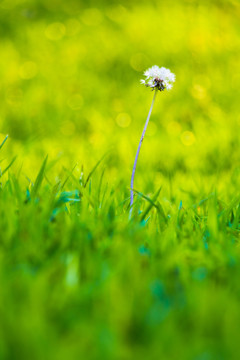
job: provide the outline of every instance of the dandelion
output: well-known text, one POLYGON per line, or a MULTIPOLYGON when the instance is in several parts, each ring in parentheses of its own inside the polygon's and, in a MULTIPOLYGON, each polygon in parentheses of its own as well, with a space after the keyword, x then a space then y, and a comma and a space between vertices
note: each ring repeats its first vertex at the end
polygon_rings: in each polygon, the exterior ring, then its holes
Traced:
POLYGON ((154 88, 159 90, 162 91, 166 89, 169 90, 172 88, 172 84, 175 80, 175 74, 171 73, 172 72, 164 67, 159 68, 159 67, 155 65, 144 72, 144 74, 146 78, 145 80, 140 80, 141 83, 148 87, 154 88))
POLYGON ((144 128, 142 134, 138 147, 133 167, 131 179, 130 208, 130 212, 129 217, 131 218, 133 206, 133 197, 134 179, 136 168, 137 162, 141 147, 144 137, 149 121, 156 96, 158 90, 160 91, 169 90, 172 88, 172 84, 175 80, 175 75, 170 70, 163 67, 159 68, 159 67, 155 65, 144 72, 145 79, 140 80, 141 84, 145 85, 147 87, 151 87, 154 92, 152 103, 150 108, 144 128))

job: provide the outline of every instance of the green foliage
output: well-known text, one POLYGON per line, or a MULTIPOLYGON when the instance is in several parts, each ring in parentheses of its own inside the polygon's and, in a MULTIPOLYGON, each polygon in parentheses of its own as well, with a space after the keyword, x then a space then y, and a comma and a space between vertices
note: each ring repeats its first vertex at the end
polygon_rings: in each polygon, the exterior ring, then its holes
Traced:
POLYGON ((113 359, 230 360, 239 358, 240 301, 240 266, 239 237, 240 233, 239 100, 239 2, 233 1, 107 1, 5 0, 0 2, 0 103, 0 359, 18 360, 113 359), (129 222, 129 196, 130 178, 134 157, 141 132, 151 102, 152 92, 139 84, 144 69, 156 64, 167 67, 177 75, 173 91, 159 93, 140 154, 135 180, 133 216, 129 222))

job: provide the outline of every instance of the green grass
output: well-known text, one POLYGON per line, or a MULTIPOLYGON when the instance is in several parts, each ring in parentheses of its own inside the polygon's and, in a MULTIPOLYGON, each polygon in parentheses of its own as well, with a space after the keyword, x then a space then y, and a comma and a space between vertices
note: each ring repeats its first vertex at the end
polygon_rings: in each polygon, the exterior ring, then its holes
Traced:
POLYGON ((184 202, 179 202, 173 191, 171 202, 159 191, 151 198, 137 192, 134 209, 134 218, 129 222, 129 193, 121 179, 113 185, 104 177, 104 162, 79 179, 73 171, 68 171, 53 185, 48 179, 51 171, 45 159, 35 181, 24 188, 16 175, 9 170, 2 178, 0 194, 1 224, 0 269, 1 291, 0 303, 1 325, 0 358, 5 359, 64 359, 69 358, 106 359, 160 358, 181 359, 237 359, 239 347, 237 339, 240 325, 239 300, 240 288, 239 281, 240 269, 239 264, 240 202, 239 195, 223 201, 215 190, 207 195, 199 193, 197 200, 192 193, 183 194, 184 202))
POLYGON ((63 360, 67 359, 108 360, 156 359, 185 360, 238 360, 240 323, 240 252, 239 248, 240 220, 239 104, 240 92, 239 54, 240 44, 239 2, 235 0, 134 1, 56 0, 0 0, 0 297, 0 360, 63 360), (133 217, 129 222, 130 180, 135 153, 152 98, 152 92, 140 84, 143 71, 154 64, 168 68, 177 75, 173 90, 158 94, 139 158, 136 172, 133 217))

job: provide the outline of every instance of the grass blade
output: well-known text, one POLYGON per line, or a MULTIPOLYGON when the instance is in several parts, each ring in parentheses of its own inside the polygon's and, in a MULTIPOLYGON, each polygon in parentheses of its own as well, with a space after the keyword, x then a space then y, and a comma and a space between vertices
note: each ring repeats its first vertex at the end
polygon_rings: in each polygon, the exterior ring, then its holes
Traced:
POLYGON ((158 211, 159 209, 159 208, 157 204, 155 204, 155 202, 157 199, 161 191, 161 186, 151 200, 150 198, 149 198, 145 196, 144 198, 149 201, 149 205, 143 213, 141 217, 141 222, 144 221, 145 218, 152 208, 153 207, 157 208, 158 211))
POLYGON ((106 152, 102 157, 95 165, 88 175, 85 183, 83 187, 87 187, 86 186, 88 183, 91 177, 97 168, 103 160, 107 154, 106 152))
MULTIPOLYGON (((154 200, 150 198, 142 193, 138 191, 133 189, 133 191, 145 200, 149 202, 152 206, 153 208, 153 206, 158 209, 158 205, 154 203, 154 200)), ((160 194, 161 188, 161 186, 159 190, 158 190, 160 194)), ((157 199, 156 197, 155 201, 156 199, 157 199)), ((155 199, 155 196, 154 197, 155 199)))
MULTIPOLYGON (((63 170, 68 174, 68 176, 64 182, 63 184, 65 187, 66 181, 68 181, 69 178, 71 178, 77 186, 78 188, 79 184, 79 179, 78 179, 73 175, 73 171, 74 169, 71 171, 64 167, 63 166, 63 170)), ((61 189, 63 189, 63 186, 61 186, 61 189)))
MULTIPOLYGON (((62 191, 68 181, 70 177, 70 175, 68 175, 64 181, 61 186, 62 191)), ((72 174, 75 169, 77 165, 77 162, 72 169, 70 173, 72 174)))
POLYGON ((8 139, 8 135, 6 135, 5 139, 3 141, 0 145, 0 149, 1 149, 7 140, 8 139))
POLYGON ((2 177, 9 169, 13 164, 15 161, 17 157, 16 155, 11 161, 7 167, 1 172, 3 173, 0 173, 0 177, 2 177))
POLYGON ((44 173, 46 166, 48 157, 47 155, 43 162, 39 172, 37 176, 32 190, 31 195, 34 198, 36 196, 39 189, 42 183, 44 177, 44 173))
POLYGON ((100 197, 102 186, 103 177, 105 172, 105 169, 103 169, 100 179, 99 183, 98 194, 98 205, 100 208, 100 197))

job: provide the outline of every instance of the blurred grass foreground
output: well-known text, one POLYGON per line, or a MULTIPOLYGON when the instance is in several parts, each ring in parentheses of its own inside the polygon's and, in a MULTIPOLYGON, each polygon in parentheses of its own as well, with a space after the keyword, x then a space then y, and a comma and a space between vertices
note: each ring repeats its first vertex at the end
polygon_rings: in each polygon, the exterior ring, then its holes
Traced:
POLYGON ((239 100, 240 96, 240 4, 238 0, 102 1, 78 0, 0 0, 0 145, 0 299, 0 359, 50 359, 105 359, 238 360, 240 356, 239 336, 240 330, 240 266, 239 262, 240 204, 239 190, 240 172, 239 100), (159 92, 140 155, 135 180, 136 195, 132 222, 128 220, 130 176, 137 146, 152 98, 152 92, 140 84, 143 71, 155 64, 169 68, 177 77, 171 92, 159 92))

